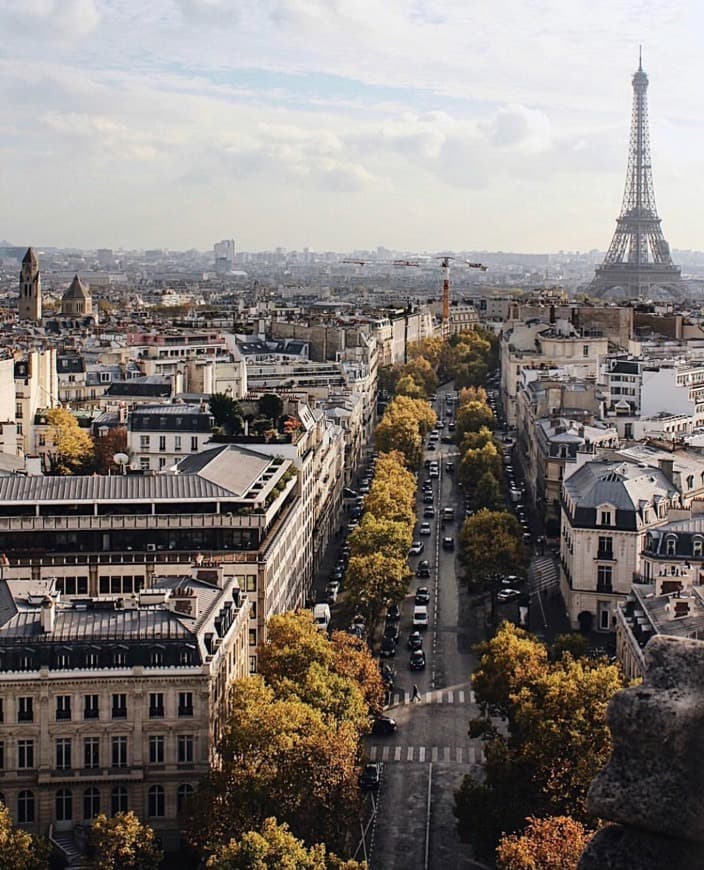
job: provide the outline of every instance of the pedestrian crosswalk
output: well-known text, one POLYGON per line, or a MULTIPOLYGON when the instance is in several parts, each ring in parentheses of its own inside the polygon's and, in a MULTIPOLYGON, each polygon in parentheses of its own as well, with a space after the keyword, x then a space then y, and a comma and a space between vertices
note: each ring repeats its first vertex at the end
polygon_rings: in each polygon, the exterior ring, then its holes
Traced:
POLYGON ((367 745, 367 754, 370 761, 393 763, 432 763, 482 764, 484 760, 484 753, 482 744, 470 744, 462 746, 410 746, 383 744, 367 745))
MULTIPOLYGON (((474 691, 468 688, 464 689, 446 689, 429 691, 422 694, 422 702, 433 704, 456 704, 461 705, 471 703, 476 703, 474 691)), ((390 695, 388 706, 390 707, 416 703, 412 699, 412 691, 392 691, 390 695)))
POLYGON ((557 587, 559 584, 559 572, 557 560, 551 556, 534 556, 530 564, 531 585, 531 591, 536 592, 557 587))

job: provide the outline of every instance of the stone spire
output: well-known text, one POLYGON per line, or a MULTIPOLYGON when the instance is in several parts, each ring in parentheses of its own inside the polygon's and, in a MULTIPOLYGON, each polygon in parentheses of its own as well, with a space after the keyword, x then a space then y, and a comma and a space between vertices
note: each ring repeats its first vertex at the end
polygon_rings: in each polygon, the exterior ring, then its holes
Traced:
POLYGON ((29 247, 23 259, 19 282, 18 316, 20 320, 27 320, 38 322, 42 320, 42 304, 40 275, 37 257, 33 249, 29 247))

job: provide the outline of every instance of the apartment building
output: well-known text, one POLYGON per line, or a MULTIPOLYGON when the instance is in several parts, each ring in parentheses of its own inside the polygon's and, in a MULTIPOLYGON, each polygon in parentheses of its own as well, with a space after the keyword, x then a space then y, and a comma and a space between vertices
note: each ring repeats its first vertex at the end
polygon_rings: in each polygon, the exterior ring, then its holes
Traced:
POLYGON ((0 476, 0 549, 10 561, 3 574, 8 579, 40 581, 55 578, 57 590, 74 598, 87 599, 96 595, 124 593, 153 586, 155 577, 179 576, 196 560, 222 565, 223 575, 247 593, 252 603, 250 631, 250 668, 256 669, 256 645, 265 635, 269 615, 303 606, 309 589, 312 553, 310 530, 313 520, 303 516, 301 481, 291 460, 278 455, 273 445, 270 454, 251 446, 224 444, 184 458, 173 472, 151 475, 134 475, 51 477, 0 476))
POLYGON ((50 835, 60 850, 85 842, 85 830, 97 814, 133 810, 153 827, 167 850, 178 847, 178 814, 213 761, 227 711, 227 684, 249 672, 248 647, 251 602, 233 577, 226 577, 222 569, 193 565, 185 575, 153 579, 149 588, 122 581, 104 594, 91 583, 87 595, 71 593, 67 579, 0 579, 0 799, 11 809, 15 823, 44 836, 50 835))
POLYGON ((597 458, 583 465, 563 481, 561 511, 561 591, 572 627, 584 630, 613 631, 615 627, 616 607, 630 592, 634 579, 641 573, 641 554, 644 548, 647 532, 667 522, 673 512, 683 509, 682 498, 668 474, 656 465, 625 461, 613 461, 597 458))
POLYGON ((202 451, 210 440, 214 423, 213 417, 204 405, 195 405, 179 402, 172 404, 142 405, 137 407, 129 414, 127 444, 131 469, 146 471, 161 471, 172 467, 188 454, 202 451))

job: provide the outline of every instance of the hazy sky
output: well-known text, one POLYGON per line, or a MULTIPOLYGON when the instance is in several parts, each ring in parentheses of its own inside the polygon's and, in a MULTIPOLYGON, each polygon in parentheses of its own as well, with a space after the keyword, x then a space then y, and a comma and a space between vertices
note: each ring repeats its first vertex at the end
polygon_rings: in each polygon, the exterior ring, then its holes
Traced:
POLYGON ((697 0, 311 0, 0 0, 0 236, 19 244, 131 247, 209 248, 216 239, 233 236, 242 250, 284 247, 345 250, 382 245, 398 249, 586 250, 608 246, 621 200, 626 164, 633 74, 641 41, 647 70, 656 197, 665 235, 673 247, 704 248, 704 210, 701 206, 704 172, 703 7, 697 0))

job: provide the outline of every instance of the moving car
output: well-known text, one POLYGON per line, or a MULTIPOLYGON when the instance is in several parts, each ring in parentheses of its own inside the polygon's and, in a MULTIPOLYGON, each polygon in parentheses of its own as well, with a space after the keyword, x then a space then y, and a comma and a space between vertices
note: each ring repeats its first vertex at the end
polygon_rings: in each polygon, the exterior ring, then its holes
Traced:
POLYGON ((427 606, 421 605, 417 605, 414 607, 413 620, 413 629, 424 629, 428 627, 429 620, 428 619, 428 611, 427 606))
POLYGON ((417 629, 409 634, 407 645, 408 650, 417 650, 422 648, 422 636, 417 629))
POLYGON ((392 734, 396 731, 397 727, 396 721, 392 717, 386 716, 381 716, 376 718, 372 721, 371 730, 371 735, 387 735, 392 734))
POLYGON ((315 605, 313 612, 313 618, 318 630, 326 632, 330 622, 331 614, 329 605, 326 603, 319 603, 315 605))
POLYGON ((419 534, 425 536, 431 535, 431 527, 429 522, 423 522, 420 527, 419 534))
POLYGON ((427 579, 431 577, 430 565, 428 560, 421 560, 418 565, 416 572, 416 576, 419 578, 427 579))
POLYGON ((409 550, 409 555, 418 555, 422 553, 424 549, 424 543, 421 541, 413 541, 413 542, 409 550))
POLYGON ((453 551, 455 547, 454 538, 450 536, 445 536, 447 537, 443 537, 442 544, 443 549, 449 551, 453 551))
POLYGON ((333 603, 337 600, 337 598, 339 591, 340 585, 338 581, 331 581, 326 586, 326 595, 329 601, 333 603))
POLYGON ((359 785, 362 790, 378 790, 380 784, 381 774, 381 768, 379 763, 369 763, 365 765, 359 779, 359 785))
POLYGON ((516 599, 520 597, 521 593, 517 589, 505 588, 497 591, 497 600, 501 602, 509 602, 516 599))
POLYGON ((425 652, 421 649, 417 649, 412 652, 410 658, 410 670, 415 671, 424 670, 426 666, 425 652))
POLYGON ((416 588, 415 597, 415 604, 420 605, 427 605, 430 600, 430 593, 428 587, 424 586, 416 588))
POLYGON ((501 582, 502 586, 506 587, 515 588, 525 583, 525 578, 517 575, 506 575, 501 578, 501 582))
POLYGON ((445 469, 448 474, 452 474, 454 470, 454 462, 449 461, 445 463, 445 469))

